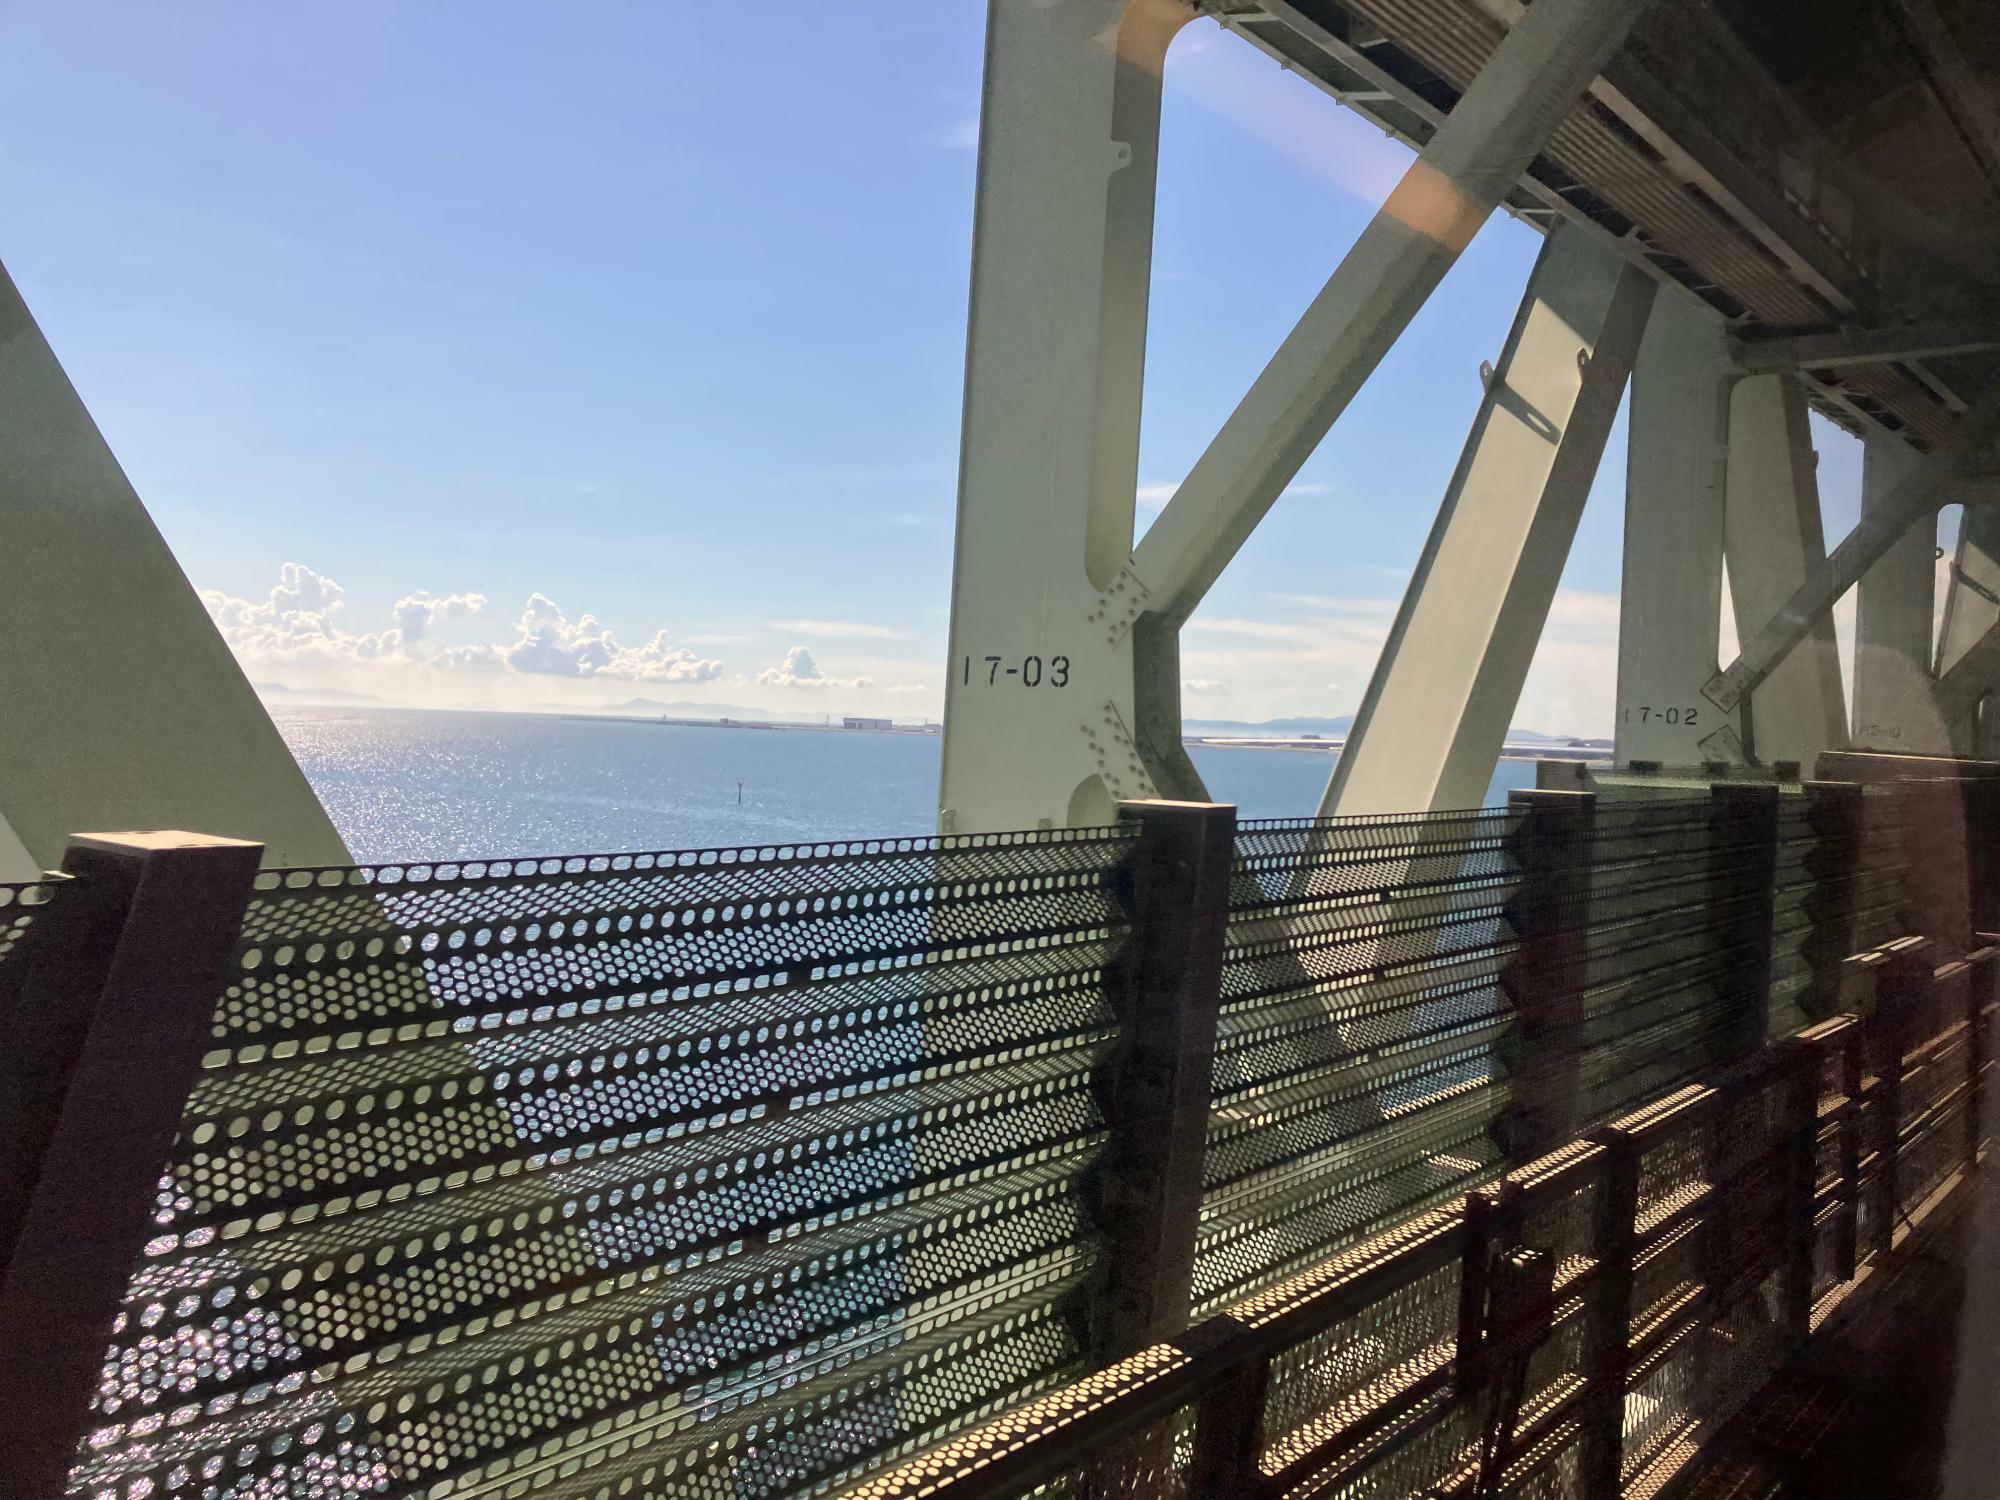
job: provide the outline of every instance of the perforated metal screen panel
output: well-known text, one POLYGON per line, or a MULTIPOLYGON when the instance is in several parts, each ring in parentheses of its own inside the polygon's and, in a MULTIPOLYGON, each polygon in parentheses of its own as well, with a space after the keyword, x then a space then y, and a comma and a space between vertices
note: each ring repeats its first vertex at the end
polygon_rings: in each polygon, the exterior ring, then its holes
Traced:
POLYGON ((1078 1187, 1102 1139, 1091 1075, 1113 1037, 1104 979, 1127 929, 1110 887, 1133 835, 1110 830, 551 861, 279 872, 265 877, 249 912, 207 1065, 160 1186, 157 1232, 132 1283, 73 1491, 132 1497, 496 1492, 532 1478, 538 1492, 743 1497, 791 1493, 1078 1373, 1069 1302, 1090 1262, 1094 1234, 1078 1187))
POLYGON ((0 1023, 4 1021, 36 949, 53 921, 62 914, 57 904, 75 898, 73 882, 55 876, 35 882, 0 883, 0 1023))
POLYGON ((1503 913, 1517 874, 1506 842, 1516 820, 1506 812, 1476 811, 1407 818, 1258 821, 1241 824, 1214 1075, 1214 1095, 1194 1293, 1196 1313, 1211 1311, 1433 1202, 1498 1168, 1489 1128, 1500 1102, 1494 1047, 1510 1020, 1497 980, 1513 944, 1503 913))

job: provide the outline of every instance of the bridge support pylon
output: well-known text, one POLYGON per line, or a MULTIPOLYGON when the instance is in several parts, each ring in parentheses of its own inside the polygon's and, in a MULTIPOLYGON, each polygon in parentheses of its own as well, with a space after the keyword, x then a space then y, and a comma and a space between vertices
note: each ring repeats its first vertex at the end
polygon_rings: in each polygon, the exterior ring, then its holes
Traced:
POLYGON ((1178 0, 990 0, 939 825, 946 832, 1105 822, 1121 799, 1202 794, 1179 743, 1178 630, 1484 222, 1546 144, 1647 6, 1647 0, 1540 0, 1512 27, 1135 549, 1132 536, 1161 79, 1169 44, 1193 11, 1178 0))

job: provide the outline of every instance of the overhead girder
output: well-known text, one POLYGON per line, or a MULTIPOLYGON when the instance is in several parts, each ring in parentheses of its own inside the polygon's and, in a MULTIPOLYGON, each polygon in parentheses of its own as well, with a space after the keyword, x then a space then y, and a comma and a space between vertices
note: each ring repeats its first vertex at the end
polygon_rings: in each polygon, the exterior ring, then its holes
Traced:
POLYGON ((1423 552, 1390 630, 1320 808, 1322 816, 1476 807, 1483 799, 1560 581, 1561 574, 1654 300, 1656 282, 1579 230, 1559 223, 1547 238, 1423 552))
POLYGON ((1340 264, 1143 538, 1134 554, 1135 569, 1147 590, 1147 609, 1185 620, 1282 491, 1621 41, 1646 0, 1533 9, 1506 37, 1340 264))
POLYGON ((1749 339, 1733 338, 1729 345, 1732 362, 1745 373, 1807 369, 1835 369, 1861 365, 1895 363, 2000 351, 2000 327, 1977 327, 1960 322, 1749 339))
POLYGON ((263 842, 270 864, 345 863, 347 852, 306 779, 63 371, 10 278, 0 269, 0 605, 6 613, 0 664, 0 814, 14 837, 0 836, 0 864, 17 848, 38 868, 56 865, 72 832, 172 827, 263 842))
POLYGON ((1178 627, 1621 40, 1648 0, 1541 0, 1509 34, 1320 293, 1137 548, 1129 554, 1141 375, 1148 260, 1161 67, 1173 33, 1191 12, 1166 0, 994 0, 990 10, 940 816, 944 832, 1107 820, 1117 800, 1162 790, 1198 796, 1199 782, 1179 745, 1178 627))

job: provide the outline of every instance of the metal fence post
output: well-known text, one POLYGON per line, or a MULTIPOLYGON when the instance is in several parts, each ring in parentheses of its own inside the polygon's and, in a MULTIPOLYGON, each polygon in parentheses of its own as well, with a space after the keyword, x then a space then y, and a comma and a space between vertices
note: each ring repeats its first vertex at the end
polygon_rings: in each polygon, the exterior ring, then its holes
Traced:
MULTIPOLYGON (((1269 1359, 1255 1353, 1226 1367, 1205 1390, 1197 1409, 1193 1456, 1186 1491, 1191 1500, 1243 1500, 1258 1488, 1270 1372, 1269 1359)), ((1241 1328, 1226 1317, 1210 1321, 1235 1333, 1241 1328)), ((1184 1348, 1192 1341, 1180 1340, 1184 1348)))
POLYGON ((1904 800, 1909 896, 1919 918, 1912 930, 1931 938, 1941 950, 1940 961, 1956 960, 1975 947, 1973 914, 1974 866, 1970 844, 1971 780, 1939 778, 1904 782, 1898 788, 1904 800))
POLYGON ((1137 821, 1141 833, 1122 880, 1133 929, 1110 992, 1121 1036, 1097 1080, 1109 1130, 1101 1171, 1105 1274, 1084 1312, 1087 1339, 1096 1358, 1111 1361, 1181 1332, 1188 1316, 1209 1112, 1235 829, 1234 806, 1135 800, 1120 805, 1121 816, 1137 821))
POLYGON ((1594 1276, 1588 1299, 1579 1493, 1587 1500, 1616 1500, 1622 1491, 1624 1408, 1629 1366, 1629 1329, 1634 1282, 1640 1155, 1638 1144, 1629 1132, 1614 1126, 1601 1131, 1596 1138, 1609 1153, 1593 1231, 1594 1276))
POLYGON ((1987 1005, 2000 969, 2000 948, 1988 945, 1969 955, 1969 970, 1964 977, 1966 1037, 1966 1123, 1965 1162, 1968 1170, 1976 1168, 1985 1128, 1986 1065, 1988 1045, 1987 1005))
POLYGON ((1775 899, 1779 790, 1774 784, 1719 783, 1710 790, 1714 835, 1711 843, 1709 897, 1726 956, 1721 996, 1724 1017, 1714 1063, 1728 1065, 1748 1060, 1762 1048, 1769 1026, 1768 1012, 1773 952, 1773 904, 1775 899))
POLYGON ((1967 833, 1972 925, 1976 934, 2000 932, 2000 777, 1980 775, 1968 779, 1963 785, 1967 833))
POLYGON ((1512 1087, 1513 1105, 1495 1129, 1509 1162, 1523 1165, 1572 1140, 1580 1130, 1580 1069, 1590 901, 1591 859, 1596 799, 1594 793, 1551 790, 1516 790, 1509 793, 1509 809, 1522 818, 1511 842, 1521 881, 1505 912, 1520 944, 1499 980, 1515 1015, 1515 1028, 1503 1049, 1512 1087))
POLYGON ((1802 794, 1808 799, 1808 821, 1816 839, 1805 865, 1814 882, 1807 910, 1810 926, 1805 952, 1813 979, 1802 1004, 1810 1017, 1820 1021, 1840 1012, 1845 961, 1856 951, 1856 891, 1862 856, 1863 787, 1855 782, 1816 781, 1805 783, 1802 794))
POLYGON ((1902 1121, 1902 1085, 1912 1017, 1929 998, 1936 982, 1928 942, 1911 938, 1886 947, 1877 976, 1877 1007, 1866 1026, 1873 1036, 1876 1078, 1874 1147, 1877 1202, 1872 1227, 1872 1250, 1885 1254, 1893 1247, 1894 1227, 1901 1211, 1899 1164, 1902 1121))
POLYGON ((1810 1336, 1813 1299, 1815 1221, 1819 1128, 1819 1091, 1824 1069, 1824 1048, 1811 1038, 1791 1037, 1772 1044, 1770 1078, 1780 1091, 1781 1138, 1786 1149, 1782 1180, 1784 1197, 1779 1210, 1783 1251, 1779 1288, 1782 1331, 1788 1356, 1802 1349, 1810 1336))
POLYGON ((0 1284, 0 1433, 0 1494, 30 1500, 59 1495, 83 1431, 126 1284, 151 1230, 155 1195, 190 1090, 198 1075, 263 846, 176 832, 76 835, 62 866, 85 890, 89 915, 69 949, 29 978, 0 1049, 0 1177, 7 1185, 3 1242, 11 1247, 0 1284))

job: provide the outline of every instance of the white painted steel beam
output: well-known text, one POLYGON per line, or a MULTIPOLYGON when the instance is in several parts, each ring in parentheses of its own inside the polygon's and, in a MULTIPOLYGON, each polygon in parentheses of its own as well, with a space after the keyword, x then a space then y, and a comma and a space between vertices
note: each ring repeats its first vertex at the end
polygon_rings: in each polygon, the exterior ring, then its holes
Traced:
POLYGON ((1732 359, 1745 374, 1806 369, 1830 369, 2000 351, 2000 328, 1966 326, 1962 323, 1861 330, 1729 342, 1732 359))
POLYGON ((1321 805, 1321 815, 1371 814, 1477 806, 1482 802, 1549 611, 1654 299, 1656 283, 1584 232, 1559 224, 1545 243, 1444 499, 1321 805))
POLYGON ((1474 236, 1620 44, 1648 0, 1539 0, 1505 38, 1273 357, 1143 539, 1134 558, 1150 609, 1178 622, 1188 616, 1474 236))
POLYGON ((1724 546, 1729 392, 1734 380, 1720 323, 1690 296, 1669 289, 1657 298, 1634 365, 1628 434, 1627 483, 1615 723, 1615 761, 1622 766, 1638 760, 1681 766, 1712 759, 1739 760, 1741 748, 1732 716, 1716 710, 1701 697, 1701 686, 1715 673, 1719 648, 1724 546))
MULTIPOLYGON (((1941 754, 1950 752, 1950 737, 1940 717, 1932 671, 1937 532, 1935 516, 1920 516, 1861 578, 1857 590, 1854 686, 1853 744, 1856 749, 1941 754)), ((1920 461, 1920 454, 1895 439, 1872 437, 1864 445, 1862 515, 1869 516, 1920 461)))
POLYGON ((1143 600, 1127 569, 1133 525, 1162 72, 1169 43, 1194 12, 1173 0, 991 0, 985 68, 940 811, 943 832, 1110 821, 1117 801, 1155 795, 1132 740, 1131 625, 1143 600))
POLYGON ((348 856, 329 819, 62 370, 9 277, 0 269, 0 643, 0 812, 35 865, 55 866, 71 833, 81 830, 175 827, 265 842, 271 864, 342 863, 348 856))
MULTIPOLYGON (((1826 549, 1805 395, 1793 377, 1765 373, 1736 380, 1731 390, 1724 505, 1724 551, 1737 638, 1751 638, 1809 575, 1824 565, 1826 549)), ((1819 616, 1806 640, 1758 689, 1744 724, 1750 732, 1746 749, 1762 762, 1793 761, 1810 768, 1822 751, 1846 748, 1848 736, 1841 668, 1831 612, 1819 616)))
POLYGON ((1820 568, 1814 571, 1743 649, 1736 661, 1713 677, 1701 691, 1705 700, 1726 712, 1733 712, 1744 696, 1756 689, 1811 631, 1816 621, 1921 518, 1950 501, 1949 486, 1962 471, 1982 463, 2000 428, 2000 387, 1994 388, 1961 419, 1954 444, 1927 455, 1884 495, 1876 511, 1865 515, 1820 568))
POLYGON ((1649 0, 1542 0, 1503 45, 1349 255, 1192 475, 1194 502, 1172 501, 1135 558, 1131 538, 1161 69, 1171 37, 1193 12, 1174 0, 991 0, 983 112, 940 819, 945 832, 1101 821, 1123 799, 1200 790, 1178 742, 1177 629, 1209 583, 1616 46, 1649 0), (1163 570, 1155 580, 1141 576, 1148 547, 1163 570), (1221 509, 1200 496, 1230 493, 1221 509))

